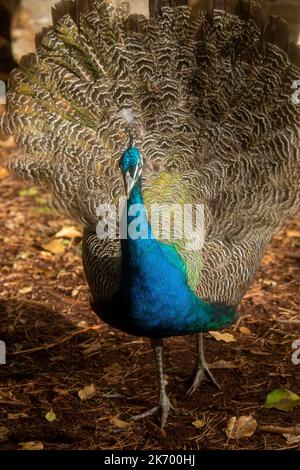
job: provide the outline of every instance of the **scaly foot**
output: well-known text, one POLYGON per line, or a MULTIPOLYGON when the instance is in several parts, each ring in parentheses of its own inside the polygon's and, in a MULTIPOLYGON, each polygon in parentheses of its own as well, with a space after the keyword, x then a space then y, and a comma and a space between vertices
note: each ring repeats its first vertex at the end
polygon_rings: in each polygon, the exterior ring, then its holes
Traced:
POLYGON ((132 417, 129 419, 136 421, 142 419, 146 417, 151 416, 157 413, 161 415, 161 426, 162 430, 165 427, 167 419, 169 415, 170 410, 171 410, 176 413, 181 412, 175 408, 170 402, 169 398, 165 395, 161 395, 160 397, 159 404, 151 409, 140 414, 132 417))
POLYGON ((192 376, 192 383, 191 387, 187 390, 186 396, 191 396, 197 389, 199 385, 200 385, 204 378, 210 379, 213 384, 221 391, 221 388, 210 370, 205 358, 204 352, 203 339, 203 333, 196 334, 197 359, 196 366, 194 372, 192 376))
POLYGON ((203 380, 203 379, 207 378, 220 390, 222 389, 221 388, 217 381, 210 370, 207 363, 205 363, 207 362, 202 360, 202 363, 197 366, 192 376, 192 383, 191 387, 187 390, 186 396, 191 396, 197 389, 203 380))

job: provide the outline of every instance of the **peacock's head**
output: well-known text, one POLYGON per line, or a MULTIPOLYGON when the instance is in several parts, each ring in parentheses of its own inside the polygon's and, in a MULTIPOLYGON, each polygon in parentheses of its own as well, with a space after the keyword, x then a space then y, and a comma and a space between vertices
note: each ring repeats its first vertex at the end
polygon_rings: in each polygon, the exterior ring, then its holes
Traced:
POLYGON ((120 167, 123 174, 125 189, 127 197, 129 197, 135 185, 141 176, 142 172, 143 164, 143 159, 141 154, 136 146, 130 146, 123 154, 120 163, 120 167))

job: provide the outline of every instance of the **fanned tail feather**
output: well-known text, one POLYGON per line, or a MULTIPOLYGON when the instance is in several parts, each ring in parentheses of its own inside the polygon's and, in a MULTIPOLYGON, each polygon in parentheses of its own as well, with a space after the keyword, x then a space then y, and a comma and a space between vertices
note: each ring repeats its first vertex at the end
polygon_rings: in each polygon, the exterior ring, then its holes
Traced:
POLYGON ((151 2, 150 18, 129 14, 126 5, 116 11, 103 0, 80 2, 81 8, 79 18, 71 1, 63 2, 53 10, 54 26, 39 36, 37 53, 25 58, 10 79, 8 95, 8 113, 1 119, 0 130, 15 135, 21 151, 8 164, 14 172, 48 189, 53 195, 56 206, 82 221, 88 229, 94 230, 97 222, 96 209, 99 203, 114 201, 123 194, 123 184, 119 169, 119 158, 128 144, 127 122, 121 110, 128 109, 137 116, 134 132, 137 144, 142 150, 148 170, 143 174, 150 201, 155 199, 155 179, 161 172, 180 174, 181 182, 175 189, 180 193, 189 192, 188 202, 200 202, 205 205, 207 217, 204 276, 207 282, 199 285, 199 292, 205 297, 236 303, 251 281, 271 236, 299 206, 299 138, 300 110, 292 101, 292 83, 300 78, 300 52, 297 46, 289 42, 288 28, 284 21, 273 17, 265 25, 259 5, 251 0, 203 1, 203 10, 180 5, 187 2, 151 2), (244 258, 240 274, 229 289, 227 283, 221 290, 212 279, 231 276, 233 258, 244 258))

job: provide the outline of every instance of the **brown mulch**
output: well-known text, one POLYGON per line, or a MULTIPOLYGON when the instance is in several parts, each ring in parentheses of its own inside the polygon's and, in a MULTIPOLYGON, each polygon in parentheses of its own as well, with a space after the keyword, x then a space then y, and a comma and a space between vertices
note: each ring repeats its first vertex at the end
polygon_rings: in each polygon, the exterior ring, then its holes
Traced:
POLYGON ((235 327, 228 331, 234 335, 236 341, 230 343, 218 342, 208 334, 205 341, 208 361, 215 366, 215 375, 222 387, 221 393, 209 382, 204 382, 192 398, 186 399, 187 384, 185 380, 192 371, 194 358, 194 341, 192 337, 173 338, 166 341, 165 358, 169 394, 174 405, 185 410, 185 414, 170 416, 165 432, 160 431, 157 416, 126 426, 130 416, 143 411, 156 403, 155 368, 152 353, 146 340, 121 333, 102 323, 90 309, 88 289, 85 282, 80 255, 81 248, 79 235, 55 237, 55 233, 75 224, 49 210, 46 195, 6 174, 0 159, 0 338, 7 344, 7 365, 0 365, 0 450, 22 448, 22 443, 37 441, 46 449, 174 449, 273 449, 300 448, 300 443, 288 444, 281 428, 289 428, 300 424, 300 408, 287 412, 262 408, 267 392, 277 388, 286 388, 300 394, 300 365, 294 365, 291 360, 293 340, 300 339, 299 311, 300 237, 300 220, 294 220, 274 238, 254 283, 240 307, 241 319, 235 327), (251 415, 258 421, 258 428, 252 437, 239 440, 228 440, 225 433, 226 423, 231 416, 251 415), (97 387, 92 398, 81 400, 77 393, 91 383, 97 387), (202 426, 199 430, 192 424, 196 419, 203 420, 202 426), (52 240, 61 253, 53 255, 53 245, 47 245, 52 240))

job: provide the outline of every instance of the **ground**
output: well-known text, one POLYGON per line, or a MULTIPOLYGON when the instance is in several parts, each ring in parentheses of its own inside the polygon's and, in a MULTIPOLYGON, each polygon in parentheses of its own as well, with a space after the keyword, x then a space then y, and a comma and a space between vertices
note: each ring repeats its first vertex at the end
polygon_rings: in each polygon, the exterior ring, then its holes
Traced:
MULTIPOLYGON (((300 408, 287 412, 263 408, 266 395, 275 388, 284 388, 300 393, 300 366, 292 363, 292 343, 300 338, 299 303, 300 220, 293 220, 273 240, 254 283, 239 308, 241 317, 237 325, 227 330, 235 340, 231 342, 218 341, 208 333, 204 339, 207 357, 222 388, 220 392, 210 383, 205 381, 192 398, 186 398, 187 384, 185 380, 193 370, 194 341, 192 337, 171 338, 166 341, 165 358, 169 394, 173 403, 186 413, 170 417, 165 431, 160 430, 157 417, 151 417, 137 423, 128 423, 130 417, 156 404, 155 365, 147 340, 122 334, 102 323, 90 309, 89 294, 82 267, 80 237, 72 222, 48 209, 46 196, 29 185, 8 175, 2 158, 0 162, 0 339, 7 344, 7 365, 0 365, 0 450, 25 448, 33 444, 34 448, 55 449, 111 449, 115 450, 152 449, 275 449, 300 448, 299 442, 290 443, 283 435, 284 430, 300 424, 300 408), (237 440, 227 438, 225 431, 230 416, 252 415, 259 425, 251 437, 237 440), (63 228, 65 233, 55 236, 63 228), (196 419, 200 428, 194 427, 196 419)), ((0 148, 0 157, 9 152, 0 148)))

